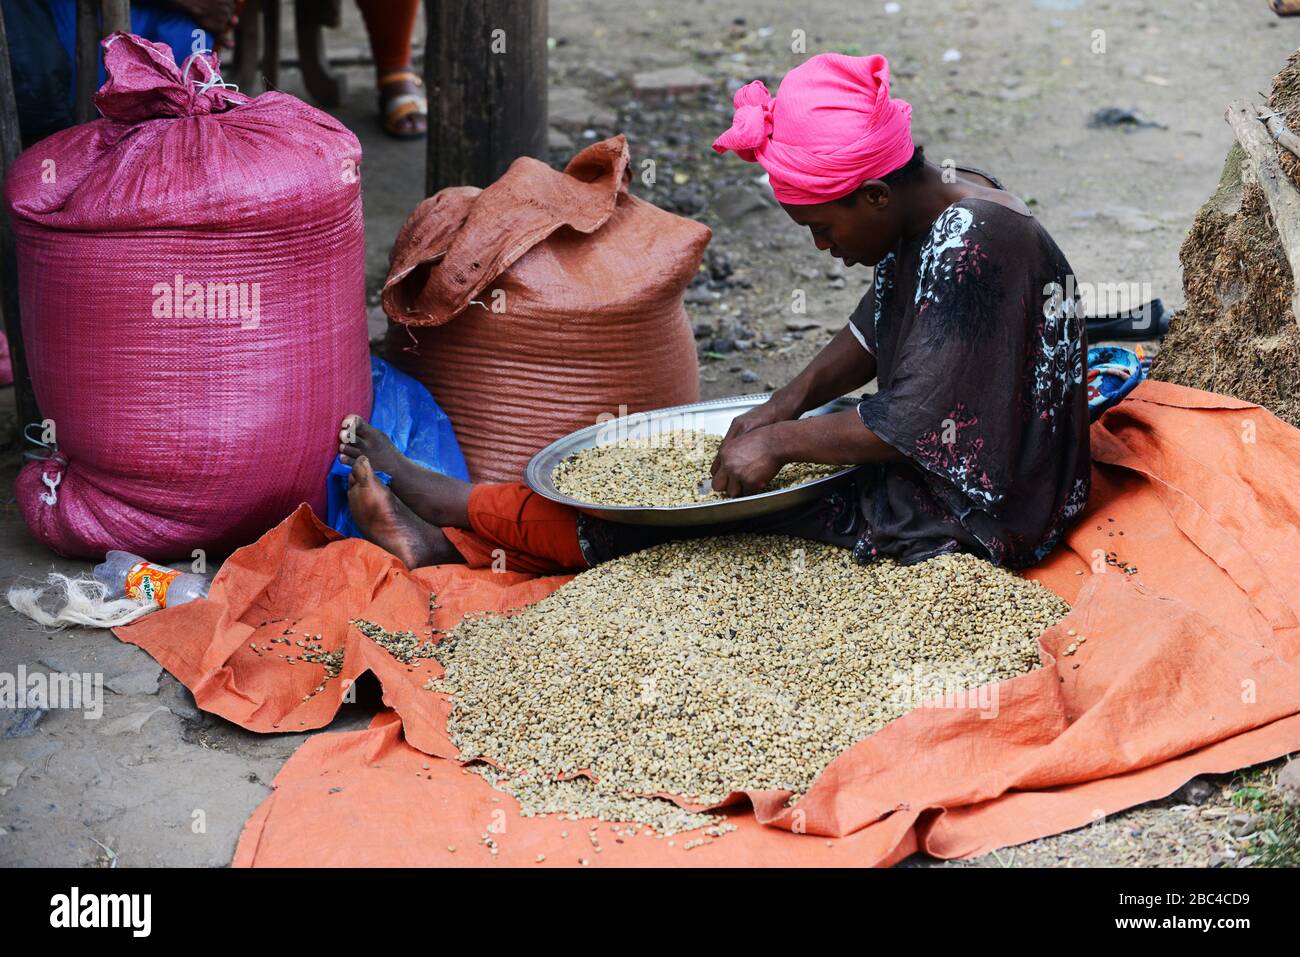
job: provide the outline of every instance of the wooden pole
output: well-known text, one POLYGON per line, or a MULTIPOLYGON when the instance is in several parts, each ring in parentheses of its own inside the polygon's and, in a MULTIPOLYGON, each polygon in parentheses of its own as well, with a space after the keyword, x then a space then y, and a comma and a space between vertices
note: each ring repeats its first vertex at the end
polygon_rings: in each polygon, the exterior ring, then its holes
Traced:
POLYGON ((1292 317, 1300 324, 1300 191, 1280 165, 1277 147, 1256 107, 1243 97, 1229 104, 1226 117, 1247 158, 1242 170, 1243 182, 1256 182, 1264 195, 1284 253, 1291 267, 1293 279, 1292 317))
POLYGON ((1267 112, 1262 116, 1269 132, 1276 141, 1290 152, 1298 159, 1300 159, 1300 136, 1298 136, 1288 128, 1281 114, 1274 112, 1267 112))
POLYGON ((263 42, 262 73, 264 80, 264 90, 279 90, 279 80, 281 33, 281 5, 279 0, 271 0, 262 4, 261 11, 265 29, 265 36, 263 42))
MULTIPOLYGON (((236 31, 235 52, 235 82, 242 92, 251 96, 260 73, 259 53, 261 48, 260 25, 260 0, 251 0, 243 9, 236 31)), ((279 0, 269 0, 272 6, 278 7, 279 0)))
POLYGON ((131 28, 130 7, 130 0, 102 0, 103 37, 118 31, 130 32, 131 28))
MULTIPOLYGON (((0 311, 9 345, 17 410, 17 437, 19 441, 26 424, 41 420, 25 357, 20 319, 17 277, 16 247, 7 208, 0 202, 0 311)), ((0 11, 0 182, 5 176, 22 148, 12 71, 3 16, 0 11)))
POLYGON ((100 34, 95 0, 77 0, 76 41, 75 67, 76 71, 76 91, 74 119, 78 124, 94 120, 96 112, 93 101, 98 79, 98 48, 100 34))
POLYGON ((486 186, 501 176, 513 160, 523 155, 545 159, 547 138, 547 0, 426 0, 425 82, 430 102, 425 194, 431 195, 444 187, 459 185, 486 186))

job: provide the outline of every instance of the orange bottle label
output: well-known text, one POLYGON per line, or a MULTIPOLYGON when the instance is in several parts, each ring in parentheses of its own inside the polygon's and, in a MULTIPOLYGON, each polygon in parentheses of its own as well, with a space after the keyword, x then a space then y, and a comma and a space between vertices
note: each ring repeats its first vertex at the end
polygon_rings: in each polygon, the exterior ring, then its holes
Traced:
POLYGON ((136 600, 154 601, 162 608, 166 607, 166 596, 171 582, 182 574, 181 572, 155 566, 148 562, 139 562, 130 569, 126 576, 125 588, 127 597, 136 600))

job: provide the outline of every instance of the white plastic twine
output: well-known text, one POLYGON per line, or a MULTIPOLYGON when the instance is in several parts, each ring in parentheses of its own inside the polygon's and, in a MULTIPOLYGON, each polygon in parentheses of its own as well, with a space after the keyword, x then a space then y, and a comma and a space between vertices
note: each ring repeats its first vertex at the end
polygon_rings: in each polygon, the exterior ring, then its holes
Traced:
POLYGON ((50 571, 44 587, 16 585, 8 589, 5 597, 14 610, 49 628, 62 629, 70 625, 109 628, 125 625, 157 610, 159 606, 153 601, 143 602, 128 598, 109 599, 107 587, 87 574, 73 578, 50 571))
POLYGON ((57 504, 58 499, 56 490, 62 479, 62 472, 56 473, 52 481, 48 472, 42 472, 42 482, 49 488, 50 492, 42 492, 39 497, 42 501, 48 505, 53 506, 57 504))
POLYGON ((39 457, 39 460, 54 464, 58 470, 51 476, 47 466, 43 469, 41 479, 49 491, 40 493, 39 498, 46 504, 52 506, 58 503, 57 488, 62 479, 63 469, 66 465, 66 461, 58 453, 57 446, 48 444, 33 436, 30 431, 32 427, 40 427, 42 423, 28 423, 23 430, 23 438, 49 453, 39 457))
MULTIPOLYGON (((182 85, 189 83, 188 74, 193 63, 197 60, 201 62, 211 70, 207 78, 195 92, 196 98, 214 87, 233 90, 239 92, 238 85, 224 81, 219 72, 219 66, 213 67, 202 57, 206 54, 211 54, 213 50, 205 49, 191 54, 185 61, 182 74, 182 85)), ((196 79, 195 83, 200 82, 196 79)))

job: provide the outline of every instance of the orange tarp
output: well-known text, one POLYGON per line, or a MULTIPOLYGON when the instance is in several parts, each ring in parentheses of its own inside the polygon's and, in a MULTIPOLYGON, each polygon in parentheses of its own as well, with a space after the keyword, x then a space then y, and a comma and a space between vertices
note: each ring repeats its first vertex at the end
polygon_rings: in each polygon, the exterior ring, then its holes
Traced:
POLYGON ((619 843, 603 828, 601 853, 593 853, 582 822, 520 817, 514 801, 458 766, 446 729, 448 702, 422 687, 437 663, 406 667, 347 624, 360 616, 392 628, 428 629, 430 589, 439 596, 433 624, 446 629, 470 610, 501 610, 537 600, 567 580, 444 566, 410 572, 381 550, 360 540, 340 540, 304 508, 225 563, 207 600, 167 610, 117 632, 145 649, 194 692, 199 706, 256 731, 322 728, 338 710, 347 682, 370 669, 382 683, 386 710, 364 731, 319 735, 302 747, 275 778, 275 792, 248 820, 235 865, 578 865, 790 865, 889 864, 919 849, 944 858, 966 856, 1078 827, 1125 808, 1166 795, 1198 773, 1232 771, 1300 748, 1300 433, 1254 404, 1150 381, 1093 427, 1094 485, 1089 507, 1060 549, 1029 574, 1073 603, 1070 616, 1040 637, 1042 668, 998 685, 994 709, 919 707, 851 748, 829 765, 796 807, 787 808, 784 791, 732 795, 725 812, 740 829, 694 850, 644 835, 619 843), (321 679, 321 667, 255 653, 285 629, 321 636, 325 648, 346 647, 342 678, 304 700, 321 679), (1062 655, 1071 627, 1090 638, 1073 656, 1062 655), (478 839, 486 830, 495 834, 500 853, 492 857, 478 839), (1107 553, 1138 571, 1130 575, 1104 560, 1107 553))

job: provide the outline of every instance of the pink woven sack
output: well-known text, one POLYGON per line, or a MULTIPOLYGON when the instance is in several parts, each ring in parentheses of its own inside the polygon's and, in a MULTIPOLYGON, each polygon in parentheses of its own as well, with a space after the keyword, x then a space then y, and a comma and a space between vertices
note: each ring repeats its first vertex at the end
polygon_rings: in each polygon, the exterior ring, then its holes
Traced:
POLYGON ((103 41, 108 81, 95 97, 102 119, 63 131, 32 146, 12 166, 4 189, 17 240, 23 336, 36 395, 59 452, 24 466, 15 487, 23 517, 36 537, 62 555, 98 557, 111 547, 131 550, 157 561, 189 556, 196 547, 218 553, 256 538, 304 501, 324 515, 326 480, 343 414, 369 411, 370 390, 358 139, 339 122, 289 95, 273 92, 252 99, 222 85, 210 56, 191 57, 178 69, 167 47, 122 33, 103 41))

